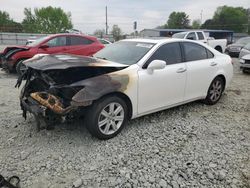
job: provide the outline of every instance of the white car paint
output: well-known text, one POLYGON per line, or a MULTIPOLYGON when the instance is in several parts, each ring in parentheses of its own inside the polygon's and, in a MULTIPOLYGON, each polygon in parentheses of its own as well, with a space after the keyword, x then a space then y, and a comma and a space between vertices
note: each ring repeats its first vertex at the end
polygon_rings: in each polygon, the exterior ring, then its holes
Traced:
POLYGON ((122 70, 114 73, 115 74, 129 74, 130 79, 129 84, 124 93, 128 96, 131 101, 133 110, 132 119, 138 117, 161 110, 200 99, 204 99, 206 97, 208 89, 211 83, 216 76, 221 75, 225 77, 226 82, 225 89, 231 81, 233 74, 233 68, 230 57, 228 55, 222 54, 213 48, 201 43, 189 40, 181 39, 165 39, 161 40, 143 39, 129 39, 124 41, 153 43, 154 45, 137 63, 128 67, 128 68, 122 70), (152 72, 147 69, 144 69, 143 66, 147 60, 151 57, 158 48, 165 44, 172 43, 174 42, 189 42, 198 44, 208 49, 214 54, 213 58, 209 59, 178 63, 179 64, 166 65, 166 67, 152 72))

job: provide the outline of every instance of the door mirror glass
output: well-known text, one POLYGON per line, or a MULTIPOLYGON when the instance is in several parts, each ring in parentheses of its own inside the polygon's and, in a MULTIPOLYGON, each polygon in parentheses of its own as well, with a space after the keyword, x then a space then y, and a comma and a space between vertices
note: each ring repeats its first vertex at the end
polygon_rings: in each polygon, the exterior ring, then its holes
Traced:
POLYGON ((162 60, 154 60, 148 65, 147 70, 151 73, 153 73, 154 70, 158 70, 163 69, 166 67, 166 62, 162 60))

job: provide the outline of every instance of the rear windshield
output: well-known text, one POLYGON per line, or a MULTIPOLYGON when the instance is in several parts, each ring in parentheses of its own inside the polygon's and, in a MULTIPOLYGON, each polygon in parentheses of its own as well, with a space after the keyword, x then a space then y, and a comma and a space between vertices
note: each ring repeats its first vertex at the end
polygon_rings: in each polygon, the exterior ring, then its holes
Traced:
POLYGON ((172 36, 172 38, 178 38, 183 39, 187 33, 186 32, 184 33, 177 33, 172 36))
POLYGON ((236 42, 237 44, 241 44, 245 45, 249 43, 250 43, 250 37, 243 37, 245 38, 241 38, 237 41, 236 42))

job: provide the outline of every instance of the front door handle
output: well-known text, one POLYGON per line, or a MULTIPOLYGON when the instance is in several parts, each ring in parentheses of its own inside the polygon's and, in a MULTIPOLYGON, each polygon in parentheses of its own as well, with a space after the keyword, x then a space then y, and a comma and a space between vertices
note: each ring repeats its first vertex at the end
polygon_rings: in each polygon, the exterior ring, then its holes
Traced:
POLYGON ((216 66, 218 64, 215 62, 211 62, 210 66, 211 65, 212 66, 216 66))
POLYGON ((176 72, 178 73, 182 73, 186 71, 188 69, 184 68, 179 68, 179 70, 178 68, 176 72))

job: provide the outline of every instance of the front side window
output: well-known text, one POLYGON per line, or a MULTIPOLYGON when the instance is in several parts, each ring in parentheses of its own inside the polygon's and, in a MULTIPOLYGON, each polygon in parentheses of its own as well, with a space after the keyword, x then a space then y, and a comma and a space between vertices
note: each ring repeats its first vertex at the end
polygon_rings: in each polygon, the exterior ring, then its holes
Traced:
POLYGON ((48 41, 47 43, 49 47, 55 47, 62 46, 66 46, 66 37, 64 36, 60 36, 62 37, 56 37, 48 41))
POLYGON ((186 38, 192 40, 197 40, 195 32, 192 32, 188 34, 186 38))
POLYGON ((185 58, 186 61, 194 61, 198 60, 207 59, 208 57, 207 53, 207 49, 204 47, 200 45, 193 43, 189 42, 185 42, 184 44, 183 42, 183 46, 185 58))
POLYGON ((93 41, 83 37, 77 36, 71 36, 70 39, 70 45, 87 45, 93 43, 93 41))
POLYGON ((153 61, 154 60, 161 60, 166 61, 167 66, 168 65, 172 64, 181 63, 182 61, 182 59, 180 45, 178 42, 174 42, 176 43, 172 43, 166 44, 157 49, 155 52, 149 59, 143 67, 147 67, 149 63, 153 61))

